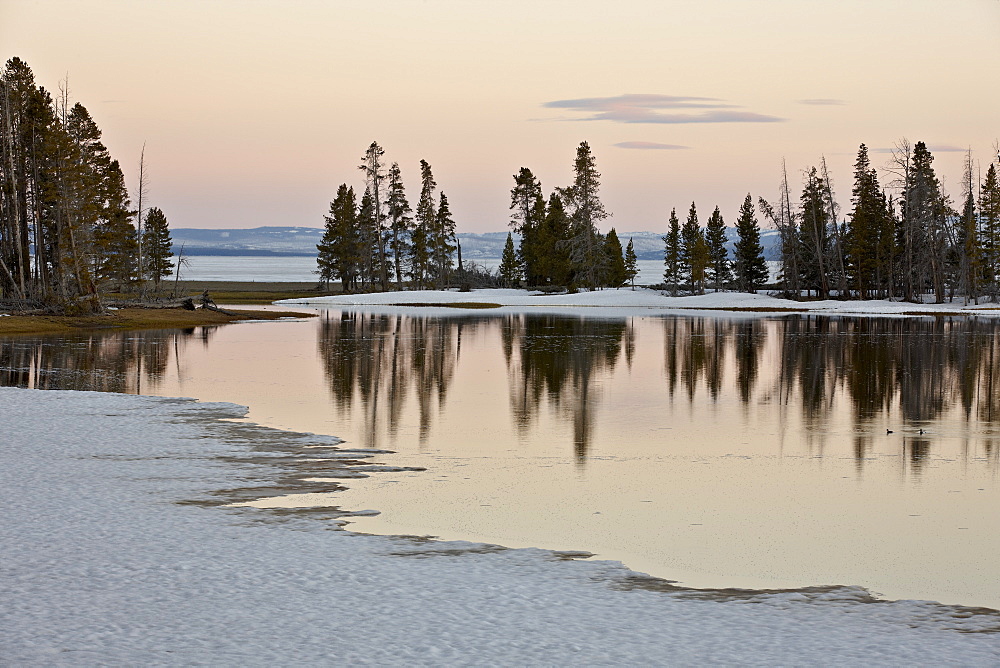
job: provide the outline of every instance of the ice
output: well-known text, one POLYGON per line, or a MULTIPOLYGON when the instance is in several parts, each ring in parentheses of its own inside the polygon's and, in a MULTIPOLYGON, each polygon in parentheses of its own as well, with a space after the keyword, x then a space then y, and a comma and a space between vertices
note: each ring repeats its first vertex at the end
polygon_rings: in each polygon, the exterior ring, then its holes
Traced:
POLYGON ((858 587, 818 587, 788 592, 727 590, 694 592, 630 571, 617 562, 580 560, 585 555, 418 538, 365 536, 338 529, 351 509, 325 517, 323 508, 291 512, 223 506, 233 495, 268 496, 268 484, 305 492, 313 482, 266 478, 278 460, 267 453, 308 456, 308 447, 324 440, 230 421, 246 412, 236 405, 139 396, 0 388, 0 504, 0 664, 13 666, 146 665, 649 665, 737 664, 744 665, 997 665, 1000 661, 1000 620, 995 611, 967 609, 916 601, 882 602, 858 587))
POLYGON ((774 297, 763 293, 718 292, 701 295, 672 297, 664 291, 641 288, 622 288, 559 294, 545 294, 535 291, 508 289, 482 289, 465 292, 446 290, 390 292, 283 300, 275 303, 342 306, 376 305, 385 306, 415 304, 443 304, 467 302, 491 303, 507 307, 592 307, 673 311, 695 309, 763 309, 770 311, 805 312, 833 314, 906 315, 945 313, 963 313, 1000 316, 1000 305, 992 303, 977 305, 963 304, 961 300, 940 304, 921 304, 883 300, 852 300, 796 301, 774 297))

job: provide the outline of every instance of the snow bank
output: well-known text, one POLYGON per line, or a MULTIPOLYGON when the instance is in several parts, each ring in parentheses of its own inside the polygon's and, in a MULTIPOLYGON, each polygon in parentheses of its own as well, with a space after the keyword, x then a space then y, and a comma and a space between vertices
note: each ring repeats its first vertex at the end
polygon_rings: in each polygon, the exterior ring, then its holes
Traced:
POLYGON ((864 589, 845 587, 784 592, 709 592, 699 595, 639 576, 616 563, 580 561, 539 549, 507 550, 496 546, 357 535, 335 530, 350 512, 334 508, 284 512, 222 505, 275 494, 337 489, 327 474, 357 469, 377 476, 379 465, 375 451, 335 449, 337 439, 283 432, 227 420, 244 414, 242 407, 180 399, 0 388, 0 496, 5 517, 0 529, 0 665, 188 664, 221 666, 315 664, 502 665, 742 664, 902 665, 907 664, 996 665, 1000 660, 1000 634, 959 632, 995 630, 1000 624, 997 614, 910 601, 872 603, 864 589))
POLYGON ((960 313, 1000 316, 1000 307, 995 304, 963 306, 960 301, 942 304, 919 304, 881 300, 857 301, 841 301, 833 300, 800 302, 759 294, 724 292, 694 296, 672 297, 662 291, 646 289, 624 289, 549 295, 534 291, 502 289, 484 289, 468 292, 446 291, 407 291, 293 299, 274 302, 280 304, 337 305, 377 305, 448 304, 466 302, 490 303, 510 307, 591 307, 674 310, 709 309, 738 310, 754 309, 835 314, 895 315, 929 313, 960 313))

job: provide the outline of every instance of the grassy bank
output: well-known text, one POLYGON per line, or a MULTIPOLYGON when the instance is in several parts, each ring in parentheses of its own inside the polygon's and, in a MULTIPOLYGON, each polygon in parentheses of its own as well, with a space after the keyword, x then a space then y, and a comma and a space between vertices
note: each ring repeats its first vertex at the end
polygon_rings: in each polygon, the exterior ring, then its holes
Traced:
MULTIPOLYGON (((248 282, 226 281, 182 281, 178 282, 176 294, 180 296, 200 296, 204 290, 208 290, 212 299, 218 304, 251 305, 269 304, 277 300, 334 295, 341 294, 339 290, 326 291, 318 289, 316 282, 248 282)), ((163 296, 170 296, 173 292, 174 286, 172 282, 169 286, 164 285, 163 296)))
POLYGON ((284 311, 259 311, 249 310, 231 311, 235 315, 229 315, 199 308, 195 311, 180 309, 136 309, 111 310, 107 315, 73 316, 41 315, 12 315, 0 317, 0 336, 23 334, 63 334, 90 329, 111 329, 126 330, 149 329, 168 329, 227 324, 244 320, 259 319, 273 320, 283 317, 310 317, 315 314, 284 311))
MULTIPOLYGON (((87 329, 164 329, 226 324, 243 320, 258 319, 272 320, 284 317, 313 317, 313 313, 286 311, 238 310, 226 309, 235 315, 229 315, 199 308, 194 311, 177 308, 122 308, 103 315, 73 316, 43 315, 6 315, 0 318, 0 336, 23 334, 61 334, 87 329)), ((200 281, 179 281, 176 295, 196 297, 195 303, 199 303, 201 295, 206 289, 216 303, 228 305, 263 305, 281 299, 322 296, 336 293, 318 291, 315 283, 275 283, 200 281)), ((169 299, 172 292, 164 290, 153 298, 169 299)), ((132 298, 132 295, 106 295, 110 299, 132 298)), ((175 286, 171 282, 170 291, 175 286)))

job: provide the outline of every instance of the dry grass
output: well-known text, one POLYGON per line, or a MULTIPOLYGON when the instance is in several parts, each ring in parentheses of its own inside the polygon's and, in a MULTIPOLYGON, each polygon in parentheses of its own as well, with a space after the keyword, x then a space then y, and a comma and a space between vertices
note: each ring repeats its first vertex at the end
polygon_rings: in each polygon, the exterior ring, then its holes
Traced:
MULTIPOLYGON (((192 296, 198 304, 202 293, 207 289, 212 299, 218 304, 251 305, 265 305, 283 299, 294 299, 341 294, 339 290, 326 291, 318 289, 315 282, 248 282, 226 281, 180 281, 176 287, 176 295, 181 297, 192 296)), ((174 283, 162 285, 157 297, 168 299, 174 294, 174 283)), ((122 294, 107 294, 108 299, 133 299, 136 295, 122 294)))

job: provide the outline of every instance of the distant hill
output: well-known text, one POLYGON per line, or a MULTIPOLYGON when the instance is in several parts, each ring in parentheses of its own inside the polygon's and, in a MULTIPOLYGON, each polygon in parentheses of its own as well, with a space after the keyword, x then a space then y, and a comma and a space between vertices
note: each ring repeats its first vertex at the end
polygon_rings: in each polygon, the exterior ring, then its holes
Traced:
MULTIPOLYGON (((175 254, 182 247, 185 255, 236 256, 303 256, 314 257, 323 233, 322 228, 300 227, 259 227, 250 229, 218 229, 178 228, 170 230, 175 254)), ((464 259, 473 260, 500 258, 506 241, 507 231, 483 233, 458 233, 464 259)), ((623 248, 632 238, 637 257, 643 260, 659 260, 663 258, 662 232, 618 232, 623 248)), ((762 230, 762 241, 767 259, 778 259, 778 233, 774 230, 762 230)), ((726 232, 730 240, 730 249, 736 237, 736 228, 727 228, 726 232)))

